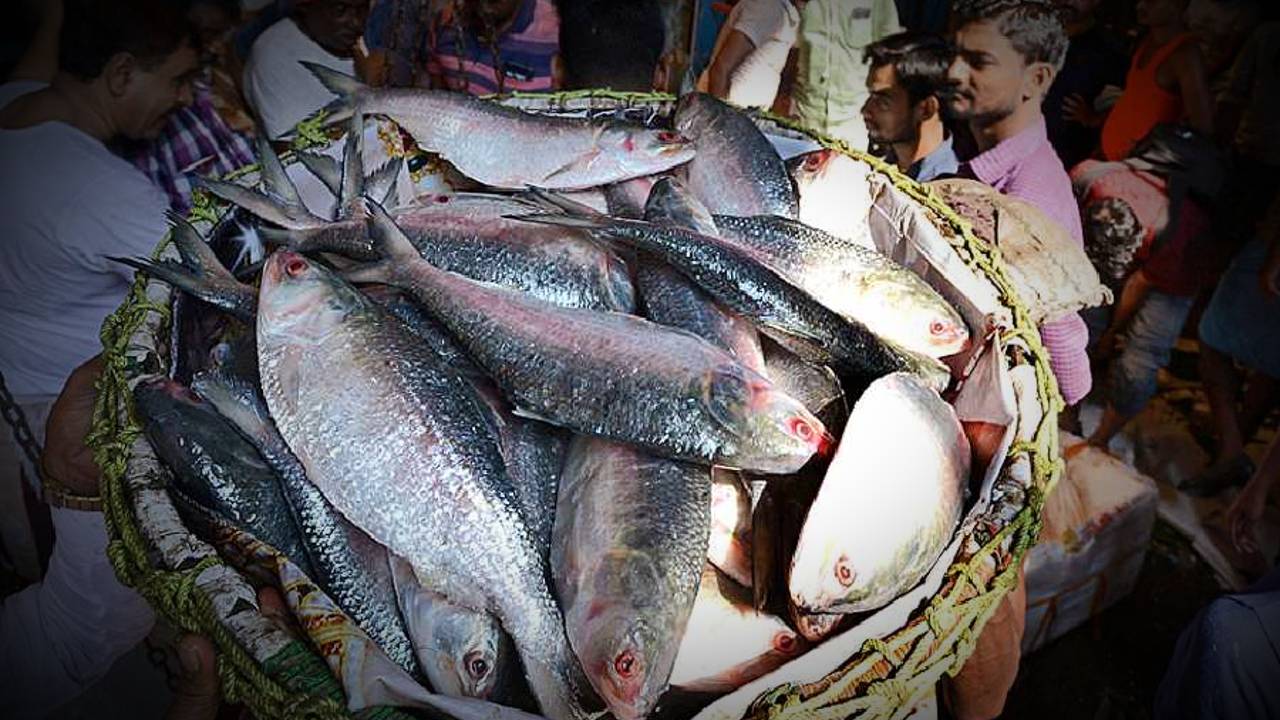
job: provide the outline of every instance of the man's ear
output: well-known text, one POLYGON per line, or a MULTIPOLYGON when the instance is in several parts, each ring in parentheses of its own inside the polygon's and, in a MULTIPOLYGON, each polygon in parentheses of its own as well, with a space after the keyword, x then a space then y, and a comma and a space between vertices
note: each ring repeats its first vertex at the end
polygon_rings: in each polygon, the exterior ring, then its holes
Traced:
POLYGON ((1028 100, 1037 98, 1042 99, 1046 96, 1056 76, 1056 71, 1053 66, 1045 62, 1037 62, 1030 65, 1024 74, 1023 99, 1028 100))
POLYGON ((107 89, 113 97, 124 96, 139 70, 136 58, 131 53, 121 52, 112 56, 105 65, 101 77, 105 80, 107 89))
POLYGON ((933 95, 929 95, 924 99, 916 104, 915 109, 918 122, 924 122, 930 120, 939 115, 940 111, 940 103, 937 97, 933 95))

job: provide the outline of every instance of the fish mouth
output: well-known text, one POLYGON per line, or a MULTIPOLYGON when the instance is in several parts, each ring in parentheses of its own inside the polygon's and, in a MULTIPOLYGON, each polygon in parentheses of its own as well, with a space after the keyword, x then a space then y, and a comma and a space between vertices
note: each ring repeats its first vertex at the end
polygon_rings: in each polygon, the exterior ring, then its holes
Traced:
POLYGON ((829 432, 824 430, 822 434, 818 437, 815 448, 815 454, 819 457, 825 459, 833 455, 836 447, 836 438, 829 432))

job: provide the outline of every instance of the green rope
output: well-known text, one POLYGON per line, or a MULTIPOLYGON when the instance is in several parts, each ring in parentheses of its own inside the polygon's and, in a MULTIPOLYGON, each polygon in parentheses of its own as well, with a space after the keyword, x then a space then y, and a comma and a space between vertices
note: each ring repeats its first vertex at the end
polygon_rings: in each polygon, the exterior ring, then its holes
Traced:
MULTIPOLYGON (((974 235, 972 226, 928 187, 909 179, 895 167, 833 139, 816 135, 794 121, 763 112, 759 115, 777 126, 805 134, 824 146, 863 161, 888 178, 895 187, 943 221, 942 229, 951 231, 952 246, 968 266, 988 279, 1011 316, 1012 326, 1002 329, 1001 343, 1024 347, 1035 373, 1037 395, 1044 412, 1031 440, 1014 442, 1006 463, 1025 456, 1031 467, 1033 481, 1020 512, 969 557, 955 561, 947 571, 944 590, 931 599, 921 614, 905 627, 887 637, 870 639, 840 670, 827 691, 808 699, 806 687, 786 684, 758 697, 748 714, 771 719, 802 714, 814 717, 897 717, 922 694, 930 675, 958 672, 1002 597, 1016 584, 1022 556, 1038 537, 1044 498, 1060 477, 1063 466, 1058 450, 1057 415, 1064 406, 1036 326, 1005 271, 999 249, 974 235), (892 668, 889 677, 863 683, 861 668, 871 668, 882 659, 892 668), (994 562, 999 571, 986 581, 981 568, 999 554, 1006 560, 994 562), (909 642, 915 643, 903 660, 893 650, 909 642), (858 693, 856 697, 836 704, 831 699, 858 693)), ((207 634, 219 648, 218 668, 224 694, 230 700, 247 704, 257 716, 267 718, 346 718, 340 690, 320 658, 300 642, 294 642, 263 666, 256 662, 219 621, 211 601, 195 584, 200 573, 222 562, 213 556, 182 572, 154 569, 148 545, 140 530, 124 482, 127 460, 140 433, 128 389, 131 376, 163 370, 163 358, 146 358, 147 369, 132 366, 125 354, 131 338, 155 312, 162 326, 170 323, 169 305, 151 302, 146 295, 146 279, 139 275, 122 307, 103 323, 104 371, 100 381, 89 443, 103 472, 102 492, 109 539, 107 554, 121 582, 136 588, 164 616, 186 631, 207 634)), ((552 94, 512 93, 503 98, 543 100, 551 105, 598 97, 635 106, 667 104, 678 99, 668 94, 587 90, 552 94)), ((293 162, 296 152, 328 141, 322 113, 299 124, 284 162, 293 162)), ((217 223, 220 205, 205 192, 194 192, 190 220, 217 223)), ((230 181, 258 171, 258 165, 247 165, 223 177, 230 181)), ((154 252, 157 258, 171 240, 166 235, 154 252)), ((372 709, 360 715, 379 718, 386 709, 372 709)))

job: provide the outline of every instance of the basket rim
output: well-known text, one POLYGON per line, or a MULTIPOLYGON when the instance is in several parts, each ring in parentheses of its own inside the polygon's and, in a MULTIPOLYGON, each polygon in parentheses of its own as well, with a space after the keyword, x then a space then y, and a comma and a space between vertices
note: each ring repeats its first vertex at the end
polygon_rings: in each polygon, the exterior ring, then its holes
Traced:
MULTIPOLYGON (((1006 273, 998 250, 974 235, 971 224, 946 204, 936 192, 902 174, 898 168, 789 119, 764 112, 752 112, 754 116, 867 164, 954 233, 952 247, 967 267, 993 285, 1001 305, 1010 311, 1010 324, 998 329, 1007 368, 1025 364, 1034 368, 1036 398, 1043 413, 1030 441, 1017 441, 1008 451, 998 487, 1015 461, 1023 458, 1030 466, 1031 484, 1023 490, 1023 503, 1014 516, 1002 525, 996 517, 991 539, 972 549, 966 537, 937 592, 896 631, 866 641, 862 649, 825 677, 807 686, 784 685, 759 696, 746 715, 765 718, 780 712, 817 712, 834 717, 891 717, 897 708, 913 705, 945 674, 955 675, 973 651, 975 640, 1005 594, 1015 585, 1023 556, 1038 537, 1044 500, 1064 471, 1058 448, 1057 417, 1063 405, 1038 329, 1006 273)), ((291 691, 259 667, 225 628, 195 577, 222 562, 217 556, 192 568, 170 571, 156 568, 124 480, 136 442, 146 442, 133 412, 130 388, 139 378, 166 370, 167 359, 155 358, 161 367, 136 367, 125 358, 132 339, 153 314, 167 324, 170 308, 147 297, 150 278, 138 273, 124 303, 104 322, 101 335, 105 370, 99 383, 89 444, 103 473, 102 491, 111 563, 122 583, 134 587, 171 622, 189 631, 208 633, 218 646, 224 694, 266 717, 284 717, 303 709, 291 691)), ((679 100, 666 93, 633 93, 599 89, 552 93, 513 93, 488 99, 554 103, 601 100, 647 107, 679 100)), ((327 142, 323 112, 298 124, 290 150, 281 160, 292 163, 296 152, 327 142)), ((196 193, 189 220, 217 222, 218 207, 208 195, 196 193)), ((330 697, 312 696, 307 711, 318 717, 351 717, 330 697)), ((224 177, 230 181, 258 170, 252 163, 224 177)), ((152 254, 157 259, 172 242, 167 232, 152 254)), ((176 291, 169 287, 164 296, 168 302, 176 291)))

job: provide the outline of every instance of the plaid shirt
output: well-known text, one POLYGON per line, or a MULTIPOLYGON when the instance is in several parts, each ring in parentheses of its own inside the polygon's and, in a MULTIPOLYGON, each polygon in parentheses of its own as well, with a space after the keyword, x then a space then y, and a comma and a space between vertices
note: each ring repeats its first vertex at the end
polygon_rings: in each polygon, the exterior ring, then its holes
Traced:
POLYGON ((191 209, 191 175, 220 176, 255 161, 254 152, 249 138, 231 129, 214 108, 210 91, 206 85, 196 84, 193 103, 172 113, 159 137, 150 142, 133 145, 122 149, 122 155, 140 170, 168 195, 172 209, 184 214, 191 209))

